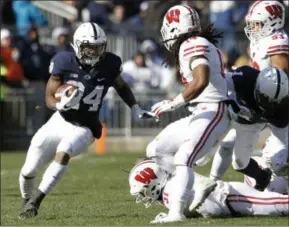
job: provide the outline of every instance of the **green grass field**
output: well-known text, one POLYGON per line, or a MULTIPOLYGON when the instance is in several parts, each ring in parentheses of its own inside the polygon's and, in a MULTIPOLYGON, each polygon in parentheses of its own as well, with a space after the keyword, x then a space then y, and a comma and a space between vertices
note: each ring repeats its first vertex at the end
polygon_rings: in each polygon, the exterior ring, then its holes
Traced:
MULTIPOLYGON (((43 202, 38 216, 35 219, 22 221, 17 218, 21 202, 18 184, 18 175, 25 158, 25 153, 4 153, 1 153, 1 225, 24 225, 53 226, 64 225, 68 226, 87 225, 149 225, 149 223, 159 212, 166 211, 163 206, 157 206, 146 209, 141 204, 135 204, 134 199, 129 195, 128 176, 122 169, 129 170, 134 164, 136 160, 142 154, 132 153, 108 153, 102 156, 98 156, 91 154, 85 154, 78 159, 72 160, 66 174, 61 181, 51 193, 43 202)), ((177 223, 177 225, 227 225, 231 226, 238 225, 257 225, 288 226, 288 217, 259 217, 247 218, 209 219, 192 219, 182 223, 177 223)), ((242 180, 242 176, 231 170, 226 175, 226 180, 242 180)), ((203 168, 198 168, 199 172, 203 173, 207 173, 210 165, 203 168)), ((41 175, 38 175, 38 182, 40 181, 41 175)))

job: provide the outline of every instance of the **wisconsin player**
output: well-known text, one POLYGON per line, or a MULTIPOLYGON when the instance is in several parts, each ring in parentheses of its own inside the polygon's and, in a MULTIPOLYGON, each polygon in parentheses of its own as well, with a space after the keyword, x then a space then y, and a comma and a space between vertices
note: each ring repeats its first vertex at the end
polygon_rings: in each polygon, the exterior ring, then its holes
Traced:
MULTIPOLYGON (((287 33, 283 30, 285 23, 285 10, 282 4, 277 1, 256 1, 250 8, 246 17, 247 26, 245 28, 245 32, 250 41, 250 55, 253 67, 258 70, 262 70, 270 66, 280 69, 286 72, 288 77, 289 69, 289 43, 287 33)), ((273 124, 268 124, 272 132, 270 136, 266 141, 266 145, 262 152, 262 156, 270 169, 282 168, 276 156, 283 157, 283 161, 287 160, 288 154, 288 125, 283 127, 277 127, 273 124)), ((231 130, 222 142, 219 151, 216 155, 220 153, 232 152, 236 139, 236 132, 231 130)), ((256 173, 255 168, 258 165, 252 158, 249 163, 239 162, 236 167, 242 172, 251 177, 256 173)), ((254 187, 264 190, 267 181, 261 178, 257 181, 261 182, 257 184, 254 187)), ((217 168, 214 171, 213 177, 217 177, 219 174, 217 168)), ((262 127, 260 125, 259 132, 265 127, 265 123, 262 127)), ((285 161, 282 165, 288 165, 285 161)), ((221 166, 224 164, 220 163, 217 165, 221 166)))
MULTIPOLYGON (((288 127, 288 118, 289 114, 288 109, 289 104, 288 87, 288 78, 286 73, 282 70, 271 67, 265 68, 261 72, 249 66, 243 66, 230 73, 227 73, 228 91, 231 93, 230 98, 235 100, 243 111, 231 111, 232 121, 231 125, 236 131, 237 139, 234 145, 234 149, 225 150, 221 149, 215 155, 210 175, 213 180, 218 180, 222 178, 230 163, 233 155, 233 165, 234 169, 253 178, 255 182, 254 187, 259 190, 263 191, 267 187, 270 182, 273 171, 272 181, 275 178, 281 166, 286 165, 288 154, 280 151, 278 146, 271 149, 271 158, 273 165, 267 165, 263 170, 254 159, 250 158, 255 148, 259 135, 260 130, 264 127, 264 124, 268 123, 279 129, 283 129, 284 127, 288 127)), ((265 159, 264 162, 268 163, 265 159)))
MULTIPOLYGON (((208 217, 221 217, 252 216, 284 216, 289 214, 288 206, 289 202, 288 195, 283 195, 279 193, 271 192, 259 192, 246 184, 241 182, 230 182, 218 181, 217 186, 208 197, 196 210, 190 211, 189 208, 194 198, 194 194, 198 192, 199 188, 198 186, 205 181, 209 181, 211 180, 195 172, 195 184, 188 192, 188 200, 185 206, 185 210, 184 212, 187 218, 199 216, 208 217)), ((175 198, 174 195, 174 189, 176 184, 178 184, 178 180, 175 175, 171 175, 162 169, 152 160, 140 161, 130 172, 129 177, 130 194, 136 198, 136 203, 143 203, 147 208, 154 204, 161 204, 170 210, 175 198)), ((159 213, 150 224, 163 223, 163 220, 169 215, 166 213, 159 213)))
POLYGON ((100 138, 101 134, 101 125, 99 121, 99 112, 104 97, 107 92, 109 87, 114 87, 118 94, 139 118, 151 118, 155 116, 151 113, 143 110, 138 106, 134 96, 128 85, 124 82, 120 76, 122 62, 119 56, 106 51, 106 36, 101 27, 94 23, 83 23, 76 29, 73 39, 73 47, 76 52, 61 52, 55 55, 51 61, 50 70, 51 75, 46 88, 46 105, 50 108, 56 111, 46 124, 39 129, 32 139, 25 162, 21 170, 19 178, 19 184, 24 206, 19 216, 20 219, 30 218, 37 215, 40 204, 44 198, 53 188, 59 181, 66 171, 70 158, 76 156, 85 151, 95 138, 100 138), (67 84, 78 88, 68 97, 66 93, 71 87, 68 87, 62 92, 61 101, 58 101, 55 97, 56 91, 63 84, 67 84), (50 161, 52 161, 44 173, 42 180, 37 190, 33 194, 35 177, 38 172, 50 161))
POLYGON ((216 34, 212 24, 206 27, 201 27, 199 16, 195 10, 189 7, 181 5, 176 5, 168 10, 164 17, 161 32, 164 44, 174 57, 183 81, 185 88, 177 97, 172 100, 165 100, 158 103, 152 107, 152 111, 158 116, 163 114, 164 112, 173 111, 182 106, 187 105, 191 114, 187 117, 170 124, 148 145, 147 156, 155 158, 156 162, 161 164, 162 168, 166 168, 166 165, 175 165, 175 178, 177 182, 174 186, 172 197, 174 197, 169 213, 161 222, 181 221, 184 217, 183 213, 184 207, 188 199, 188 194, 192 187, 194 180, 194 176, 191 169, 195 161, 207 154, 228 129, 229 123, 229 117, 226 103, 227 97, 226 90, 227 90, 221 51, 215 46, 217 39, 223 36, 220 34, 216 34), (170 149, 162 149, 165 147, 170 147, 170 149))

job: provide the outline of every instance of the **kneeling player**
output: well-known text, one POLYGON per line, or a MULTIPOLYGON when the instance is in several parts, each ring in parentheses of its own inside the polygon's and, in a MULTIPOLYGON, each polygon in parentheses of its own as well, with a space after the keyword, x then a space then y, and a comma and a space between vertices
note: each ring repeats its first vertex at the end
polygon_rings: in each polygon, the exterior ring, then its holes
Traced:
MULTIPOLYGON (((223 216, 245 216, 262 215, 266 216, 277 215, 289 215, 288 207, 289 201, 288 196, 273 192, 260 192, 241 182, 228 182, 218 181, 217 185, 215 188, 202 204, 195 210, 189 211, 190 204, 193 202, 194 195, 198 190, 199 183, 206 181, 210 181, 210 179, 196 173, 195 174, 195 182, 194 187, 190 190, 188 203, 185 206, 185 210, 184 212, 187 218, 195 216, 198 214, 204 217, 223 216)), ((146 208, 155 203, 162 204, 169 208, 174 199, 172 191, 174 190, 176 182, 174 176, 159 168, 159 166, 152 160, 146 160, 137 164, 131 171, 129 175, 130 194, 135 197, 137 203, 143 203, 146 208)), ((165 213, 161 213, 150 223, 162 223, 167 214, 165 213)))
POLYGON ((19 181, 21 194, 24 201, 23 209, 19 216, 22 219, 36 216, 41 202, 46 195, 50 192, 64 174, 71 157, 76 156, 86 150, 93 141, 101 136, 101 125, 99 121, 99 111, 101 107, 103 98, 111 86, 115 88, 119 95, 138 117, 143 118, 151 118, 155 116, 149 112, 142 110, 137 104, 134 96, 127 84, 120 78, 121 64, 121 59, 116 55, 106 51, 106 36, 103 30, 95 23, 84 23, 79 26, 75 32, 73 46, 76 53, 65 52, 61 52, 55 55, 51 62, 50 69, 51 76, 48 82, 46 90, 46 105, 52 109, 57 110, 45 125, 43 125, 34 136, 31 142, 24 165, 21 170, 19 181), (42 180, 36 192, 32 194, 34 187, 34 180, 37 173, 50 161, 53 161, 46 170, 42 180), (56 90, 63 84, 68 84, 78 88, 68 97, 67 92, 71 87, 67 87, 62 93, 60 102, 55 97, 56 90))

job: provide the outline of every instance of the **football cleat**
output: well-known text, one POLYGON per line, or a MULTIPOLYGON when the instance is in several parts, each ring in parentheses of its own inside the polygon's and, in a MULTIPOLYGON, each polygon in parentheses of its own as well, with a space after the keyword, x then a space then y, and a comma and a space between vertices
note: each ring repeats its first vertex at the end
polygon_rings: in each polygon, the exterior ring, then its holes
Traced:
POLYGON ((199 174, 195 173, 196 179, 195 184, 199 185, 198 186, 198 190, 195 191, 194 199, 190 206, 189 207, 189 211, 192 212, 196 211, 203 203, 210 194, 214 190, 217 185, 217 184, 215 181, 208 178, 199 174))
POLYGON ((29 219, 34 217, 38 215, 38 207, 33 203, 27 203, 23 211, 19 215, 19 219, 25 220, 23 219, 29 219))

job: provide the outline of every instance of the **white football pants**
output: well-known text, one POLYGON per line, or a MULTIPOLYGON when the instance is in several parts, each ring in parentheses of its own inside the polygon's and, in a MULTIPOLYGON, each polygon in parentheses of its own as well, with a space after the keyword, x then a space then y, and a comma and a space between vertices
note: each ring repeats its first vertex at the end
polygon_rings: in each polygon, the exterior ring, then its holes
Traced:
POLYGON ((147 147, 146 152, 147 157, 155 157, 156 163, 171 173, 174 172, 174 165, 184 165, 192 167, 195 162, 209 153, 214 145, 215 145, 221 140, 228 129, 230 120, 228 115, 227 106, 221 102, 219 103, 201 103, 192 108, 192 112, 190 116, 181 119, 170 124, 164 129, 159 134, 147 147))
POLYGON ((38 171, 54 158, 56 152, 63 152, 67 153, 71 157, 76 156, 85 151, 88 147, 94 140, 91 130, 87 128, 74 125, 64 120, 62 116, 57 112, 55 112, 45 125, 43 125, 36 133, 32 139, 26 158, 24 165, 22 168, 21 173, 23 176, 30 177, 34 177, 38 171))

